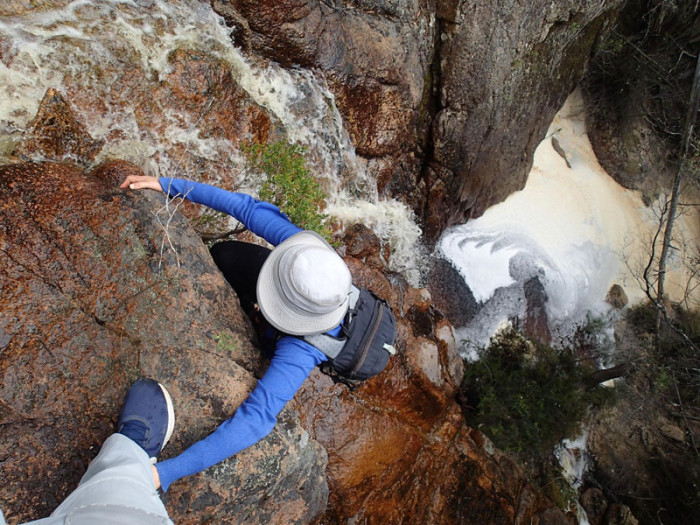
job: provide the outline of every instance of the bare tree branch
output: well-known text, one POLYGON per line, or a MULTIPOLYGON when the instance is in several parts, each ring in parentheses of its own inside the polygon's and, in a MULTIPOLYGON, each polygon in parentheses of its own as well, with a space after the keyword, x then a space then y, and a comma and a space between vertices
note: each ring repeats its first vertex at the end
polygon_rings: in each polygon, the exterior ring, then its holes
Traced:
POLYGON ((683 138, 681 146, 681 153, 673 184, 662 248, 659 260, 656 304, 659 311, 657 318, 657 335, 659 331, 662 319, 669 319, 663 302, 666 267, 679 200, 681 183, 688 154, 699 107, 700 107, 700 56, 696 61, 696 65, 694 77, 683 133, 683 138))

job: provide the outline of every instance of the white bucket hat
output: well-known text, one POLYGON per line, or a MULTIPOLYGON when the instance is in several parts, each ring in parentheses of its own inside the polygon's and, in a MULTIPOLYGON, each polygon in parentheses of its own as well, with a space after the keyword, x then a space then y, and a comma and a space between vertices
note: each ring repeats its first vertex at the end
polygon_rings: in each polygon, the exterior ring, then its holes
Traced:
POLYGON ((326 332, 339 324, 346 312, 352 283, 350 272, 343 260, 327 242, 316 232, 302 231, 293 235, 277 246, 268 257, 261 270, 257 283, 257 298, 260 309, 267 321, 280 331, 293 335, 307 335, 326 332))

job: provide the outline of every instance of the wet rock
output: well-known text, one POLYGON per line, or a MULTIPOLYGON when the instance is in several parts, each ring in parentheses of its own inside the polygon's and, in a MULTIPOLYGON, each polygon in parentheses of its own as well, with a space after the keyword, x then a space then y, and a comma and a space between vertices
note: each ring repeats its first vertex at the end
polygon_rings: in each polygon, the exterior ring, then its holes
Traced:
POLYGON ((564 515, 524 480, 522 472, 499 452, 482 434, 467 427, 454 397, 462 378, 463 365, 457 354, 452 328, 431 303, 429 294, 403 285, 385 289, 386 278, 377 270, 356 263, 352 257, 345 256, 355 281, 362 286, 389 292, 386 296, 397 317, 397 355, 392 358, 386 370, 352 391, 340 384, 332 386, 331 379, 315 371, 293 400, 303 424, 328 452, 329 509, 318 522, 331 523, 375 521, 379 523, 568 523, 564 515))
MULTIPOLYGON (((255 343, 252 327, 203 245, 180 214, 173 215, 166 238, 152 213, 162 206, 162 195, 120 190, 112 183, 139 168, 124 162, 103 165, 92 174, 66 165, 51 163, 25 163, 0 167, 0 459, 0 499, 10 522, 46 516, 74 488, 103 441, 113 431, 124 394, 134 380, 145 375, 166 384, 173 398, 177 419, 173 440, 163 453, 168 458, 209 433, 223 420, 230 417, 256 382, 252 370, 264 364, 255 343)), ((273 433, 267 439, 211 470, 175 483, 163 499, 174 521, 182 523, 201 520, 306 523, 325 509, 328 489, 325 480, 326 453, 303 431, 293 410, 286 409, 273 433)))
POLYGON ((323 70, 338 106, 345 118, 345 124, 359 153, 368 157, 374 157, 407 153, 407 145, 416 144, 415 127, 418 107, 425 87, 424 78, 426 73, 425 48, 433 39, 425 31, 431 13, 412 2, 398 8, 385 2, 377 2, 344 8, 316 0, 310 1, 286 0, 282 2, 241 0, 217 0, 212 6, 237 27, 244 46, 280 63, 286 67, 298 66, 323 70))
POLYGON ((65 7, 70 4, 73 0, 43 0, 39 2, 23 0, 5 0, 0 7, 0 16, 6 17, 22 15, 23 14, 30 11, 38 11, 65 7))
POLYGON ((613 284, 609 290, 606 296, 606 302, 616 309, 622 309, 627 305, 629 301, 627 296, 624 290, 621 286, 617 284, 613 284))
MULTIPOLYGON (((104 42, 105 56, 75 77, 65 76, 60 90, 77 124, 68 126, 62 122, 73 122, 59 113, 59 119, 52 119, 50 113, 43 111, 33 120, 56 132, 39 142, 41 135, 15 152, 33 160, 79 160, 82 166, 114 158, 126 158, 138 163, 149 174, 194 177, 203 182, 215 182, 232 190, 241 167, 232 162, 229 155, 211 151, 203 155, 197 146, 203 138, 213 150, 235 147, 244 143, 273 142, 284 138, 280 122, 272 113, 258 105, 233 77, 231 64, 211 53, 181 48, 173 49, 162 57, 163 72, 155 78, 144 72, 142 55, 124 43, 123 38, 104 42), (71 137, 83 137, 84 128, 78 123, 91 121, 100 123, 100 138, 106 144, 95 157, 94 151, 71 137), (87 87, 86 74, 92 83, 87 87), (163 137, 179 137, 169 141, 163 137)), ((90 51, 89 47, 79 48, 83 40, 75 39, 60 43, 56 55, 80 56, 90 51)), ((197 215, 192 206, 186 205, 181 208, 190 218, 197 215)), ((83 31, 86 39, 91 37, 89 27, 79 26, 75 31, 83 31)), ((146 18, 150 6, 140 5, 146 18)), ((5 47, 0 44, 0 57, 4 59, 5 47)), ((75 9, 92 9, 88 4, 75 9)))
POLYGON ((581 495, 580 500, 581 505, 585 511, 590 525, 601 525, 608 509, 608 503, 604 495, 600 489, 596 488, 589 488, 581 495))
POLYGON ((442 258, 434 257, 431 260, 431 269, 427 280, 429 289, 436 308, 446 316, 450 323, 457 327, 465 326, 476 314, 479 306, 464 279, 454 266, 448 261, 442 258))
POLYGON ((154 102, 159 106, 168 110, 198 116, 197 129, 201 138, 227 138, 234 146, 243 142, 265 143, 270 139, 280 139, 279 132, 273 125, 270 115, 251 100, 247 93, 233 80, 229 65, 222 60, 209 55, 185 49, 175 49, 168 55, 168 60, 172 67, 162 88, 155 93, 154 102))
POLYGON ((548 299, 545 289, 538 277, 532 277, 524 283, 523 287, 526 303, 526 311, 524 323, 524 332, 531 338, 546 344, 551 343, 551 334, 548 323, 548 318, 546 310, 546 303, 548 299))
POLYGON ((385 268, 390 258, 390 250, 389 245, 382 247, 379 239, 373 231, 363 224, 354 224, 345 229, 343 240, 343 245, 346 254, 360 260, 373 267, 380 269, 385 268))
POLYGON ((344 237, 344 244, 347 254, 356 258, 361 259, 369 255, 375 255, 379 253, 380 246, 380 242, 378 238, 367 226, 360 224, 355 224, 346 229, 344 237))
POLYGON ((423 219, 427 239, 434 240, 445 227, 477 215, 523 186, 535 148, 544 135, 552 118, 582 75, 595 44, 605 34, 623 2, 619 0, 548 2, 508 2, 496 9, 492 5, 453 1, 428 6, 414 1, 401 3, 372 0, 345 6, 325 2, 228 0, 216 0, 212 6, 230 21, 243 47, 289 67, 317 68, 323 72, 358 153, 369 160, 367 165, 383 192, 408 202, 423 219))
POLYGON ((638 525, 639 521, 635 518, 630 509, 626 505, 616 504, 611 504, 601 525, 638 525))
POLYGON ((48 89, 41 102, 36 117, 28 124, 28 131, 14 154, 26 160, 35 159, 62 161, 70 161, 83 165, 87 165, 97 156, 105 141, 94 140, 90 135, 84 125, 77 120, 69 105, 60 93, 54 89, 48 89))
POLYGON ((563 149, 556 137, 551 137, 551 143, 553 148, 565 161, 567 167, 571 169, 571 166, 567 157, 566 151, 563 149))

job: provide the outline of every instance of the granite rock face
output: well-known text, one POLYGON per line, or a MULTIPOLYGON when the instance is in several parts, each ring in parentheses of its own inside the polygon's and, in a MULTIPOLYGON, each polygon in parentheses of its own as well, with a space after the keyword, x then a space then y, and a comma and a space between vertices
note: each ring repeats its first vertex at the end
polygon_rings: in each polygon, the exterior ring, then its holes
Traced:
MULTIPOLYGON (((375 181, 381 196, 398 198, 409 205, 419 218, 428 243, 435 241, 446 227, 476 217, 524 185, 534 151, 556 112, 583 75, 590 59, 609 32, 624 0, 585 0, 506 2, 445 0, 399 2, 384 0, 324 1, 210 0, 210 5, 228 23, 234 45, 241 49, 252 64, 276 62, 294 74, 300 71, 331 92, 327 103, 337 107, 358 159, 357 168, 375 181)), ((238 175, 226 158, 217 158, 203 151, 189 151, 187 136, 195 122, 199 139, 226 140, 235 148, 242 142, 264 142, 288 137, 290 132, 269 107, 253 102, 253 84, 240 83, 242 73, 220 53, 182 44, 158 56, 158 68, 143 68, 144 58, 139 48, 107 41, 108 54, 75 81, 65 74, 61 88, 65 96, 87 113, 112 119, 121 112, 135 117, 126 127, 112 126, 106 141, 120 141, 137 127, 139 140, 149 141, 170 133, 182 135, 159 151, 148 151, 154 167, 167 156, 175 168, 185 165, 200 178, 232 183, 238 175)), ((35 2, 12 1, 0 9, 5 16, 18 17, 66 5, 66 0, 35 2)), ((146 1, 135 3, 142 16, 163 20, 162 4, 146 1)), ((85 51, 84 43, 64 42, 68 58, 85 51)), ((9 65, 17 58, 8 46, 0 46, 0 55, 9 65)), ((172 9, 192 9, 193 0, 167 2, 172 9)), ((90 9, 74 7, 78 18, 91 16, 90 9)), ((338 125, 334 116, 322 124, 330 129, 338 125)), ((199 2, 197 14, 204 17, 207 6, 199 2)), ((303 105, 307 94, 302 87, 297 103, 303 105)), ((163 29, 158 23, 151 25, 157 37, 163 29)), ((340 162, 332 168, 342 171, 348 166, 340 162)), ((315 131, 322 141, 324 131, 315 131)))
POLYGON ((554 116, 582 76, 597 43, 606 36, 623 0, 548 2, 469 2, 456 0, 395 2, 368 0, 350 2, 213 0, 212 5, 234 29, 234 41, 253 55, 261 55, 287 66, 318 69, 327 81, 358 154, 365 158, 368 172, 376 178, 380 191, 410 204, 422 220, 427 240, 435 240, 446 227, 480 215, 488 208, 524 186, 534 151, 554 116))
POLYGON ((58 161, 67 159, 87 164, 94 161, 104 142, 92 139, 84 125, 77 120, 67 102, 57 90, 50 88, 46 93, 39 106, 39 111, 30 124, 24 139, 12 153, 29 161, 35 156, 42 160, 54 160, 58 161))
MULTIPOLYGON (((178 425, 164 456, 174 455, 210 432, 236 410, 265 368, 252 327, 202 244, 183 217, 174 213, 166 237, 153 214, 165 206, 162 196, 118 190, 116 183, 139 168, 124 161, 113 161, 88 172, 60 163, 22 163, 0 167, 0 408, 0 471, 5 481, 0 492, 9 519, 25 520, 47 515, 75 487, 90 460, 113 429, 124 394, 135 378, 151 376, 167 386, 174 400, 178 425)), ((563 514, 525 481, 517 466, 495 449, 481 433, 467 427, 455 399, 463 371, 450 324, 431 305, 430 295, 377 268, 379 241, 363 228, 352 228, 355 238, 346 240, 357 256, 345 255, 357 285, 371 288, 389 300, 398 317, 398 353, 384 372, 352 391, 316 370, 281 416, 274 432, 263 441, 211 469, 173 484, 163 499, 175 523, 225 522, 282 523, 339 522, 353 517, 390 523, 473 523, 489 521, 567 523, 563 514)))
MULTIPOLYGON (((233 413, 255 383, 255 375, 264 366, 248 320, 242 313, 236 297, 214 265, 206 248, 179 213, 173 217, 166 237, 152 214, 164 205, 162 197, 119 190, 114 182, 139 168, 123 162, 102 166, 90 173, 59 163, 24 163, 0 167, 0 417, 1 497, 8 520, 24 520, 46 516, 76 485, 89 462, 114 427, 125 392, 134 380, 145 375, 166 384, 174 400, 177 422, 173 442, 166 447, 165 456, 175 454, 213 430, 233 413)), ((173 485, 164 499, 174 521, 180 523, 208 518, 218 523, 230 519, 272 522, 282 514, 286 523, 306 523, 326 507, 327 489, 324 472, 326 453, 300 426, 294 411, 286 410, 274 431, 265 441, 205 474, 173 485), (271 498, 260 499, 262 488, 271 498)))

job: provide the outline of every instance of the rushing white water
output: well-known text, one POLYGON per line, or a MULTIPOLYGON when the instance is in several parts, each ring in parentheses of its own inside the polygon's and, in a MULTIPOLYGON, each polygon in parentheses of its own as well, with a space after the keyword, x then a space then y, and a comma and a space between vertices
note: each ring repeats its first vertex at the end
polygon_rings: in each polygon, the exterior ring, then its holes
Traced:
MULTIPOLYGON (((565 479, 574 490, 578 492, 583 482, 583 477, 588 468, 587 437, 587 432, 583 431, 581 435, 577 438, 572 440, 568 439, 563 440, 556 448, 554 453, 560 465, 562 473, 565 479)), ((576 499, 571 503, 576 508, 572 509, 576 514, 579 525, 589 525, 589 521, 585 511, 576 499)))
MULTIPOLYGON (((548 295, 547 310, 550 327, 555 335, 563 336, 590 312, 603 313, 609 308, 603 300, 612 283, 621 284, 632 302, 642 300, 642 291, 637 281, 655 225, 653 210, 645 207, 638 193, 622 188, 599 166, 586 135, 580 93, 574 92, 552 123, 546 138, 536 150, 532 169, 524 189, 511 195, 502 203, 492 207, 482 217, 446 231, 438 246, 438 253, 453 263, 483 308, 467 326, 457 328, 458 339, 466 342, 462 350, 464 357, 474 357, 474 348, 486 345, 493 334, 512 317, 523 318, 525 306, 523 283, 532 277, 538 276, 548 295), (566 155, 566 160, 553 149, 552 138, 556 139, 566 155)), ((677 234, 684 236, 689 246, 698 246, 698 225, 695 217, 681 217, 676 226, 677 234)), ((682 293, 683 269, 677 268, 668 275, 668 290, 672 297, 682 293)))
POLYGON ((199 136, 197 125, 207 111, 194 113, 163 107, 152 116, 158 121, 144 125, 138 118, 138 100, 128 99, 136 93, 148 97, 160 83, 168 83, 172 65, 167 58, 176 49, 200 51, 227 63, 233 81, 282 125, 288 141, 307 147, 309 167, 328 193, 328 212, 342 222, 359 221, 372 226, 380 237, 392 247, 391 269, 403 272, 413 284, 417 284, 419 259, 415 250, 421 233, 411 212, 399 201, 378 199, 375 181, 368 179, 362 164, 358 162, 332 95, 321 78, 306 70, 286 70, 273 63, 254 63, 244 57, 231 41, 231 32, 209 4, 198 0, 103 0, 74 0, 63 7, 30 11, 27 15, 0 18, 0 158, 12 149, 12 137, 25 129, 48 87, 66 94, 76 112, 93 137, 107 141, 97 161, 118 157, 141 165, 150 174, 198 178, 188 164, 188 157, 197 157, 200 168, 232 178, 237 189, 255 194, 261 181, 245 171, 245 159, 227 138, 199 136), (129 75, 131 92, 120 91, 122 76, 129 75), (345 188, 341 181, 353 181, 352 188, 345 188))

